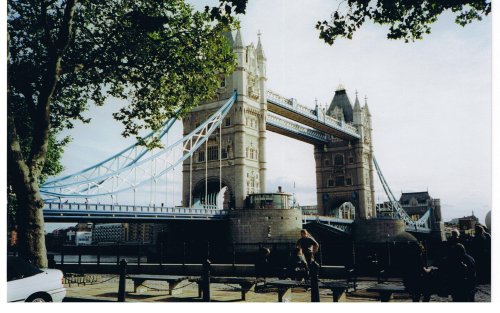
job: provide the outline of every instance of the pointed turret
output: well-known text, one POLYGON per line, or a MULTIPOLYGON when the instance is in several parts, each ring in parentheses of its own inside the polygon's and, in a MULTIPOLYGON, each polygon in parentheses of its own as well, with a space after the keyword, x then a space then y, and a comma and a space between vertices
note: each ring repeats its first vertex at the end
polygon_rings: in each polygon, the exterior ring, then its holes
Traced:
POLYGON ((244 48, 244 46, 242 36, 240 30, 241 29, 238 29, 236 35, 236 37, 234 43, 234 48, 244 48))
POLYGON ((371 116, 371 114, 368 107, 367 98, 365 94, 365 104, 363 108, 365 110, 367 115, 370 116, 371 116))
POLYGON ((345 122, 353 122, 353 109, 350 101, 346 93, 346 89, 340 84, 337 89, 329 107, 326 114, 332 116, 335 107, 339 107, 343 111, 345 122))
POLYGON ((361 108, 360 103, 358 97, 358 92, 356 91, 355 101, 354 108, 354 112, 361 112, 361 108))
POLYGON ((362 123, 362 111, 358 97, 358 93, 356 90, 356 95, 353 113, 353 124, 356 125, 361 125, 362 123))
POLYGON ((227 39, 231 47, 235 46, 234 45, 234 39, 231 31, 229 29, 228 31, 224 32, 223 36, 227 39))
POLYGON ((257 48, 256 53, 257 51, 257 57, 260 59, 265 60, 263 61, 267 60, 265 55, 261 41, 261 36, 262 34, 259 30, 258 35, 258 41, 257 48))

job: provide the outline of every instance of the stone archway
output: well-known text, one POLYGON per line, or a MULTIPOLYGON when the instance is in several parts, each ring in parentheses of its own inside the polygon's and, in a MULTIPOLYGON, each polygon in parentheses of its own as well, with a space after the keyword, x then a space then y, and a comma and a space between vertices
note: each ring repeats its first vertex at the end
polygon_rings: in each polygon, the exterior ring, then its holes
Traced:
POLYGON ((207 181, 206 192, 205 191, 205 179, 202 179, 195 184, 192 191, 193 205, 194 207, 198 206, 202 206, 212 208, 217 208, 217 202, 223 198, 222 209, 229 209, 234 207, 234 194, 232 188, 228 182, 223 179, 221 184, 219 177, 208 177, 206 181, 207 181), (222 189, 224 193, 223 195, 219 195, 219 193, 222 189), (204 198, 207 194, 207 199, 204 198), (223 188, 220 190, 220 186, 223 188))

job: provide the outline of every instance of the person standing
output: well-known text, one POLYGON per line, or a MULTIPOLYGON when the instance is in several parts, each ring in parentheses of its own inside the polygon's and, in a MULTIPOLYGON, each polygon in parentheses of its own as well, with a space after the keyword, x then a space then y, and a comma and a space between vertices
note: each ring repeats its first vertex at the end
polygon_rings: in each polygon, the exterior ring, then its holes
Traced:
POLYGON ((448 286, 448 290, 451 295, 454 302, 474 302, 474 298, 476 291, 476 267, 475 260, 471 256, 467 254, 465 248, 462 244, 458 243, 452 248, 446 261, 441 268, 445 277, 446 282, 448 286))
POLYGON ((301 252, 304 256, 306 260, 307 265, 309 266, 314 260, 314 256, 317 252, 319 249, 319 245, 317 241, 309 234, 307 230, 303 229, 302 229, 300 233, 301 237, 297 242, 296 246, 300 249, 301 252))

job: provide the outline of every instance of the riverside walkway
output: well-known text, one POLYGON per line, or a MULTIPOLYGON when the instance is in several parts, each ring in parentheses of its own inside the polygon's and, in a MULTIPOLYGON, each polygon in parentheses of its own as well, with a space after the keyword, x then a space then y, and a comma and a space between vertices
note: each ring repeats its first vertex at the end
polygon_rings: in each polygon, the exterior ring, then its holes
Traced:
MULTIPOLYGON (((115 275, 99 274, 87 274, 86 279, 67 278, 65 284, 68 292, 63 302, 117 302, 119 277, 115 275)), ((199 296, 197 283, 186 281, 175 287, 180 291, 169 296, 169 287, 166 282, 156 281, 148 281, 134 291, 134 283, 130 280, 126 280, 126 302, 201 302, 202 300, 199 296)), ((252 289, 247 293, 244 301, 241 298, 241 290, 238 285, 211 283, 211 302, 247 302, 268 303, 278 302, 276 289, 270 288, 259 290, 252 289)), ((368 288, 377 284, 376 280, 358 280, 357 290, 348 292, 340 298, 338 302, 379 302, 378 293, 367 292, 368 288)), ((291 297, 284 302, 311 302, 311 296, 310 291, 303 288, 292 288, 291 297)), ((476 295, 476 302, 491 302, 491 285, 479 285, 476 295)), ((320 289, 320 301, 333 304, 332 299, 332 294, 330 290, 320 289)), ((412 302, 411 297, 407 294, 394 294, 391 302, 412 302)), ((451 302, 451 297, 446 298, 432 295, 431 302, 451 302)))

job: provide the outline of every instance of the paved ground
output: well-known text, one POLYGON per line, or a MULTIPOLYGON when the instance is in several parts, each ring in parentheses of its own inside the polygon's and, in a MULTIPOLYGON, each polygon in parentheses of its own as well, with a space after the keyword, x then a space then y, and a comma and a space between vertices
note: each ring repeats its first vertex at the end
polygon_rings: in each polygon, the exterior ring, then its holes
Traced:
MULTIPOLYGON (((197 284, 185 281, 176 287, 178 294, 167 295, 168 286, 166 282, 146 281, 134 294, 132 281, 127 279, 126 288, 126 302, 199 302, 197 284)), ((67 294, 65 302, 112 302, 117 301, 119 278, 115 275, 88 275, 85 280, 91 283, 66 283, 67 294)), ((211 298, 213 302, 241 302, 241 293, 238 285, 211 284, 211 298)), ((375 281, 360 281, 356 292, 350 292, 339 300, 342 302, 363 302, 378 301, 376 293, 370 293, 365 290, 375 284, 375 281)), ((252 290, 247 293, 246 302, 259 302, 263 303, 278 302, 277 289, 256 290, 252 290)), ((294 288, 288 302, 310 302, 310 292, 300 288, 294 288)), ((491 302, 491 285, 479 285, 476 297, 476 302, 491 302)), ((320 302, 332 302, 331 290, 320 290, 320 302)), ((393 302, 412 302, 407 294, 394 295, 393 302)), ((452 298, 444 298, 433 295, 430 302, 449 302, 452 298)))

